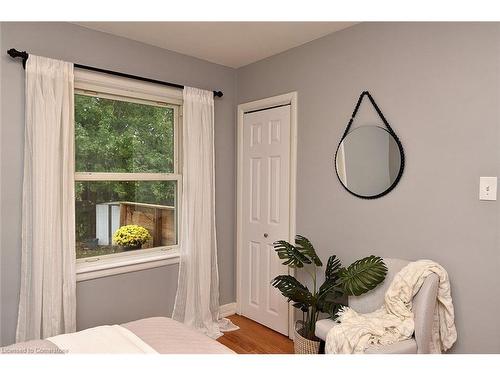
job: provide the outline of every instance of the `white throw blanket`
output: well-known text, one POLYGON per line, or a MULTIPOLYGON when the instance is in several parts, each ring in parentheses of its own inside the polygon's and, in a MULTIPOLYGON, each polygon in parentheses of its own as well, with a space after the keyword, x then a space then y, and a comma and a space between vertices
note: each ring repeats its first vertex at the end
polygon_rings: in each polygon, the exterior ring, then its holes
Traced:
POLYGON ((63 351, 69 353, 89 354, 94 353, 115 354, 144 353, 157 353, 155 350, 130 331, 118 325, 100 326, 73 333, 55 336, 47 339, 56 345, 63 351))
POLYGON ((440 353, 449 349, 456 340, 457 334, 454 322, 454 313, 448 276, 444 268, 435 262, 428 260, 421 260, 407 264, 394 278, 385 295, 384 305, 373 313, 359 314, 350 308, 345 308, 340 314, 337 325, 330 330, 327 336, 325 349, 326 353, 363 353, 367 347, 372 346, 387 345, 411 338, 414 331, 414 318, 411 310, 413 298, 418 292, 426 277, 433 272, 439 276, 439 285, 432 331, 431 353, 440 353))

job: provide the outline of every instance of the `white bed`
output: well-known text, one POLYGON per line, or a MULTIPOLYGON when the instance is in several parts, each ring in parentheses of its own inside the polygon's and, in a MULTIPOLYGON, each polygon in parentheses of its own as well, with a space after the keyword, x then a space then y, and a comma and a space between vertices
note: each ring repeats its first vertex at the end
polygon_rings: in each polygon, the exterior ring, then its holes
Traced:
POLYGON ((146 353, 173 354, 235 354, 232 350, 199 332, 169 318, 163 317, 153 317, 123 324, 119 326, 103 326, 90 329, 71 334, 57 336, 44 340, 36 340, 24 342, 1 348, 1 352, 5 354, 12 353, 23 353, 27 354, 44 353, 146 353))

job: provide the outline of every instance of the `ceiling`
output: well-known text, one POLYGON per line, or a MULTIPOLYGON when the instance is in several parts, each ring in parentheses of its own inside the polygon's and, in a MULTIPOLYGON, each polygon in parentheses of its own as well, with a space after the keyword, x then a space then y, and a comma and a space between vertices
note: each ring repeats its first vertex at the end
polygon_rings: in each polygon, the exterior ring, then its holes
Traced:
POLYGON ((237 68, 279 53, 355 24, 354 22, 79 22, 76 24, 92 29, 123 37, 184 54, 233 68, 237 68))

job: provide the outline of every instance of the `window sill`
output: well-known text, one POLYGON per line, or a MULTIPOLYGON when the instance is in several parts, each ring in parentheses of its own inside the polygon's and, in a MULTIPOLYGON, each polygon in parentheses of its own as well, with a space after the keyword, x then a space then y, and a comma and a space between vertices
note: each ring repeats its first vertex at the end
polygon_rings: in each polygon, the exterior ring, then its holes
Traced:
POLYGON ((78 262, 76 265, 77 282, 100 278, 115 275, 170 265, 179 263, 179 252, 176 250, 158 250, 158 251, 105 258, 100 259, 95 262, 78 262))

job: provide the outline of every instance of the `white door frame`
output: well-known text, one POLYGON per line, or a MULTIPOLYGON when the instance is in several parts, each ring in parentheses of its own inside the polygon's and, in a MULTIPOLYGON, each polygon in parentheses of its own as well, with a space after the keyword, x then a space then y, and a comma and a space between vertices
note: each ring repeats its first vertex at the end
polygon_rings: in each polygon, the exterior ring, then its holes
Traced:
MULTIPOLYGON (((293 243, 296 233, 296 187, 297 153, 297 91, 284 94, 238 105, 237 112, 237 222, 236 255, 236 276, 237 288, 236 293, 237 313, 241 315, 241 290, 242 284, 240 276, 241 275, 242 223, 242 192, 243 170, 242 172, 243 154, 243 133, 244 113, 250 111, 261 110, 276 106, 285 105, 290 104, 290 206, 290 224, 289 229, 290 237, 288 241, 293 243)), ((288 337, 293 338, 294 312, 293 307, 289 303, 288 310, 288 337)), ((294 270, 289 267, 289 274, 294 275, 294 270)))

